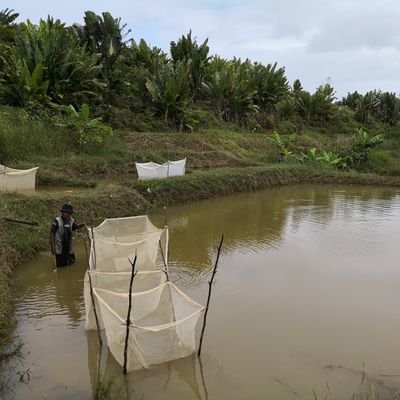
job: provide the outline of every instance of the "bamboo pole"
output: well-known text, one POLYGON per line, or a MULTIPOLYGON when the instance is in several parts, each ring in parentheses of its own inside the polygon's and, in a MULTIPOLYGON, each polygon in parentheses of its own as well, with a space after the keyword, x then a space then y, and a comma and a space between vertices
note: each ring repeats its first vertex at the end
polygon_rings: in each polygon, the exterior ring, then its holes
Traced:
POLYGON ((132 306, 132 289, 134 277, 136 276, 135 267, 137 259, 137 254, 135 254, 135 257, 133 263, 131 263, 132 268, 131 279, 130 277, 129 296, 128 311, 127 315, 126 326, 126 333, 124 351, 124 358, 123 373, 126 374, 127 372, 127 352, 128 348, 129 332, 129 327, 131 322, 130 318, 132 306))
POLYGON ((96 308, 94 295, 93 290, 92 282, 91 277, 90 271, 88 268, 87 272, 89 280, 90 290, 90 292, 92 303, 95 319, 97 328, 98 336, 100 347, 100 351, 101 353, 102 344, 102 340, 101 335, 99 322, 96 308))
POLYGON ((170 281, 168 272, 168 268, 165 258, 161 243, 161 240, 159 240, 159 245, 164 266, 165 267, 164 271, 168 282, 169 281, 170 281))
MULTIPOLYGON (((88 259, 88 265, 87 270, 89 281, 90 288, 90 292, 92 303, 96 324, 100 346, 100 350, 101 352, 102 345, 102 341, 98 316, 96 308, 92 282, 91 277, 90 265, 89 258, 88 259)), ((92 236, 94 255, 95 253, 95 245, 93 229, 93 224, 92 222, 91 227, 92 236)), ((96 262, 94 262, 94 267, 96 267, 96 262)), ((87 253, 86 245, 85 241, 85 247, 87 253)))
MULTIPOLYGON (((93 226, 93 222, 92 220, 91 227, 91 233, 92 239, 91 237, 93 244, 93 255, 94 265, 94 269, 96 269, 96 253, 95 244, 94 233, 93 226)), ((92 254, 92 251, 90 251, 90 254, 92 254)))
POLYGON ((90 262, 89 258, 89 255, 88 248, 86 240, 86 235, 84 234, 82 235, 84 244, 85 252, 87 263, 87 265, 88 269, 90 265, 89 260, 90 262))
POLYGON ((209 290, 208 295, 207 302, 204 315, 203 325, 201 333, 199 347, 197 355, 200 356, 201 352, 203 338, 206 325, 206 320, 208 312, 210 302, 212 285, 217 269, 219 259, 222 246, 224 238, 224 235, 222 234, 220 243, 218 247, 217 256, 213 271, 211 278, 209 282, 209 290))
POLYGON ((164 226, 167 227, 168 225, 168 220, 167 207, 165 204, 163 208, 164 212, 164 226))

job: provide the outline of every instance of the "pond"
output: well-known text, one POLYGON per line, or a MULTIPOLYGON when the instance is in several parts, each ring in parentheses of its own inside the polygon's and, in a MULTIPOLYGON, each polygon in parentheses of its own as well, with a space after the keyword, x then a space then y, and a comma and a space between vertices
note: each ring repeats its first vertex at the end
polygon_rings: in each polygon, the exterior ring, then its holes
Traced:
POLYGON ((99 360, 105 382, 111 382, 120 399, 219 399, 323 399, 331 392, 332 398, 352 398, 353 393, 359 391, 363 375, 365 389, 372 385, 385 394, 400 386, 400 290, 399 244, 400 230, 400 192, 395 189, 351 186, 318 186, 302 185, 276 188, 174 207, 149 216, 155 225, 162 227, 166 218, 170 229, 170 268, 172 281, 196 301, 205 304, 217 245, 223 232, 225 238, 211 299, 201 359, 194 356, 123 376, 121 368, 105 348, 99 358, 97 334, 84 331, 83 278, 86 266, 84 245, 77 245, 77 263, 69 268, 55 270, 50 253, 42 253, 33 261, 20 266, 16 272, 16 308, 19 334, 23 342, 24 363, 16 367, 13 399, 90 399, 94 390, 99 360))

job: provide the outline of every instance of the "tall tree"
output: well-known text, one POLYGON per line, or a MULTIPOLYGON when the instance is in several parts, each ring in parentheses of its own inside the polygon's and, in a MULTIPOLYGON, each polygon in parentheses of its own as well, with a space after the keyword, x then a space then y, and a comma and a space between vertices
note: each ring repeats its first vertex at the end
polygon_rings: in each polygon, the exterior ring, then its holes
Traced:
POLYGON ((19 104, 24 105, 27 101, 48 99, 55 102, 64 103, 71 103, 77 105, 91 98, 98 97, 101 93, 102 84, 97 80, 100 70, 97 64, 97 56, 88 54, 84 47, 80 46, 76 35, 74 31, 65 27, 65 24, 48 16, 48 20, 41 20, 37 26, 28 21, 19 25, 16 33, 15 44, 11 52, 3 56, 4 66, 4 71, 2 88, 9 86, 7 90, 8 96, 19 104), (15 96, 11 95, 14 90, 15 96))
POLYGON ((74 26, 83 42, 92 53, 100 53, 104 64, 104 71, 107 78, 109 78, 110 73, 119 57, 125 45, 124 39, 130 32, 130 30, 124 32, 126 29, 126 24, 121 25, 121 18, 115 18, 108 12, 103 12, 101 16, 91 11, 86 11, 84 18, 85 23, 83 27, 76 25, 74 26))
POLYGON ((262 111, 272 111, 274 106, 288 95, 289 89, 288 81, 285 75, 285 68, 277 68, 277 63, 269 64, 265 66, 259 63, 254 63, 254 76, 256 88, 255 103, 262 111))
POLYGON ((194 93, 198 94, 203 82, 206 68, 210 59, 209 54, 208 38, 202 44, 198 44, 195 38, 192 38, 192 32, 190 31, 186 36, 182 36, 177 42, 172 41, 170 44, 170 50, 172 59, 174 63, 181 62, 186 62, 190 61, 190 71, 191 87, 194 93))

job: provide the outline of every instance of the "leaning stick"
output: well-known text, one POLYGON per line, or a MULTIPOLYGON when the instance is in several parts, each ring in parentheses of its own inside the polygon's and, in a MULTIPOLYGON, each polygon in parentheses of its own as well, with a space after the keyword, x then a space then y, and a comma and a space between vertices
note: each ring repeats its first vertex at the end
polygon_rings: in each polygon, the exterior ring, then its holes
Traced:
POLYGON ((89 280, 90 290, 90 295, 91 297, 94 314, 97 328, 98 336, 100 347, 100 351, 101 353, 102 341, 100 329, 100 328, 97 311, 96 309, 95 300, 94 296, 90 270, 88 268, 87 272, 89 280))
POLYGON ((16 219, 8 217, 3 217, 3 220, 10 222, 23 224, 35 226, 39 226, 39 224, 38 222, 25 220, 16 219))
POLYGON ((123 373, 126 374, 127 372, 127 352, 128 348, 129 332, 129 327, 131 323, 130 317, 132 306, 132 289, 134 277, 135 277, 137 272, 135 272, 135 266, 137 259, 137 254, 135 254, 135 257, 133 263, 131 263, 132 268, 131 279, 130 277, 129 296, 128 311, 126 323, 126 333, 124 351, 124 358, 123 373))
POLYGON ((200 356, 201 352, 203 338, 206 325, 206 320, 210 302, 212 285, 216 272, 222 246, 224 238, 224 235, 222 234, 220 243, 218 247, 217 256, 213 271, 211 278, 209 282, 209 290, 208 295, 207 302, 204 315, 203 325, 201 333, 199 347, 197 355, 200 356))

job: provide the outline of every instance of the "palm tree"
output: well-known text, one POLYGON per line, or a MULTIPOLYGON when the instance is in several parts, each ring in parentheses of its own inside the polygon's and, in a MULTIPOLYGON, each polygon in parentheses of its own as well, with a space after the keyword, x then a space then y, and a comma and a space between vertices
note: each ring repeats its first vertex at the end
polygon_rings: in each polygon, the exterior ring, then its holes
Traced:
POLYGON ((97 79, 101 70, 98 64, 98 57, 87 53, 84 47, 80 47, 77 35, 73 30, 66 28, 64 24, 49 17, 47 20, 41 20, 37 26, 28 21, 19 25, 15 37, 15 46, 3 58, 4 65, 2 89, 9 85, 7 92, 11 99, 18 99, 17 103, 23 105, 28 101, 38 99, 47 99, 60 103, 70 103, 78 105, 87 100, 101 95, 101 89, 104 85, 97 79), (10 95, 10 90, 15 92, 15 96, 10 95), (41 93, 44 89, 46 93, 41 93))
POLYGON ((333 110, 334 88, 327 83, 318 87, 314 94, 311 94, 305 90, 301 90, 294 92, 296 108, 297 112, 302 116, 308 124, 321 126, 325 126, 329 119, 333 110))
POLYGON ((125 37, 130 33, 130 29, 125 32, 126 28, 126 24, 121 25, 121 18, 115 18, 108 12, 103 12, 101 17, 98 15, 91 11, 86 11, 84 18, 85 23, 84 26, 74 25, 74 28, 79 36, 82 44, 86 45, 88 50, 92 53, 97 53, 101 54, 104 68, 105 77, 109 79, 112 70, 122 51, 125 46, 125 37))
POLYGON ((181 131, 185 128, 185 123, 190 111, 190 108, 193 102, 193 93, 190 86, 190 76, 191 68, 190 61, 179 61, 175 63, 169 62, 159 69, 153 78, 147 80, 146 86, 152 98, 153 105, 158 112, 163 116, 165 123, 169 125, 174 129, 181 131))
POLYGON ((275 105, 282 100, 288 95, 289 91, 288 81, 285 75, 285 68, 277 68, 277 63, 269 64, 266 66, 255 62, 253 71, 256 87, 256 92, 254 102, 261 110, 272 111, 275 105))
POLYGON ((170 44, 170 50, 173 63, 180 62, 185 62, 190 61, 190 71, 191 87, 194 93, 197 95, 202 87, 206 68, 210 59, 209 55, 208 38, 203 43, 199 45, 196 40, 192 38, 192 32, 190 31, 186 36, 182 36, 177 42, 172 41, 170 44))
POLYGON ((18 18, 19 14, 14 12, 14 11, 15 10, 6 8, 0 11, 0 25, 13 25, 16 19, 18 18))
POLYGON ((257 93, 252 64, 247 59, 244 63, 237 59, 230 61, 224 60, 218 57, 214 57, 208 69, 208 74, 206 80, 206 89, 208 98, 211 103, 212 108, 216 110, 218 116, 226 121, 244 124, 259 112, 259 107, 254 103, 254 99, 257 93))

